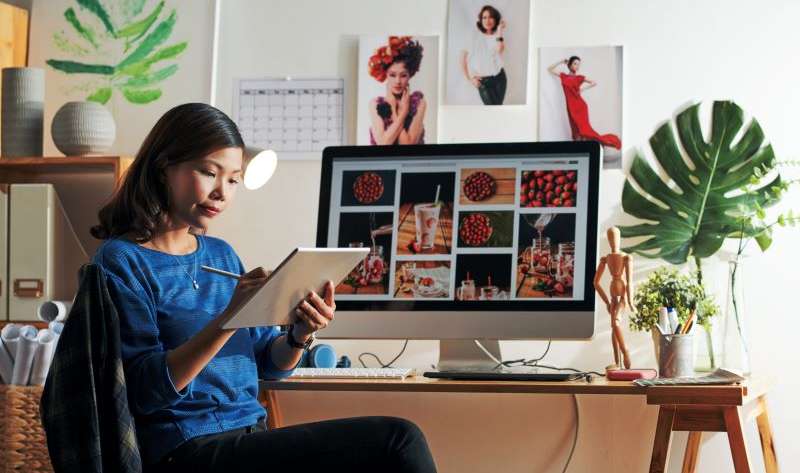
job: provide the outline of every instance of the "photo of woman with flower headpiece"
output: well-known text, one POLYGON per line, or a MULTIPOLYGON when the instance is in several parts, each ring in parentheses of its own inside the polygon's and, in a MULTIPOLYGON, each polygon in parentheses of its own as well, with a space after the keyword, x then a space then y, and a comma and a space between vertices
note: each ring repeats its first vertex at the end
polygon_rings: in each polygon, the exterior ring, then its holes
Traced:
POLYGON ((446 97, 447 105, 502 105, 526 103, 528 31, 530 17, 528 0, 451 0, 449 4, 446 97))
POLYGON ((386 145, 422 144, 435 142, 436 85, 438 46, 438 37, 389 36, 361 37, 360 48, 360 65, 365 66, 359 78, 359 103, 367 106, 359 106, 358 121, 358 144, 386 145))

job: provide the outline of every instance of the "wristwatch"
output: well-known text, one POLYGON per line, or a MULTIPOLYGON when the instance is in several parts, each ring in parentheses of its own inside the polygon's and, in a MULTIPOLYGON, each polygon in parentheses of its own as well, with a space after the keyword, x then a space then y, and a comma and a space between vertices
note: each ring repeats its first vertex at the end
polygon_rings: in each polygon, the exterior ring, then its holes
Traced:
POLYGON ((289 329, 287 333, 287 342, 291 347, 299 349, 307 350, 310 346, 315 340, 315 336, 312 332, 311 336, 303 343, 296 340, 293 334, 294 325, 290 325, 289 329))
POLYGON ((504 40, 504 37, 500 36, 496 38, 496 41, 501 42, 505 41, 504 40))

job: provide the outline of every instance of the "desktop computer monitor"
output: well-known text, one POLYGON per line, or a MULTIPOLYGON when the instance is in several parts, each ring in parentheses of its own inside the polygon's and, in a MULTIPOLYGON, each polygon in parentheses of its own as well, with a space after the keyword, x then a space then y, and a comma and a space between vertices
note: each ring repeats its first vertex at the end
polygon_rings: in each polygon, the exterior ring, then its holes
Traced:
POLYGON ((317 247, 369 246, 370 254, 336 288, 337 316, 325 331, 325 338, 440 339, 440 370, 494 364, 472 341, 479 340, 499 357, 499 340, 544 339, 587 339, 593 337, 595 304, 593 281, 596 267, 599 179, 603 153, 598 142, 564 142, 328 147, 323 153, 317 235, 317 247))

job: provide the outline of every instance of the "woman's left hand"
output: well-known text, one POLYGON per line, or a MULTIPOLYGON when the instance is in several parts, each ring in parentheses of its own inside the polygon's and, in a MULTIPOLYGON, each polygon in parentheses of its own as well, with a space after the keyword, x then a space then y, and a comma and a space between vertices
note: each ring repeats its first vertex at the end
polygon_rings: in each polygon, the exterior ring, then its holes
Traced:
POLYGON ((501 20, 499 24, 498 29, 499 33, 502 35, 506 28, 506 24, 505 20, 501 20))
POLYGON ((321 297, 313 291, 309 293, 305 300, 300 303, 296 309, 296 314, 299 320, 294 327, 294 336, 300 340, 305 341, 310 335, 319 330, 324 329, 333 320, 336 307, 334 298, 335 288, 332 281, 328 281, 326 285, 324 297, 321 297))

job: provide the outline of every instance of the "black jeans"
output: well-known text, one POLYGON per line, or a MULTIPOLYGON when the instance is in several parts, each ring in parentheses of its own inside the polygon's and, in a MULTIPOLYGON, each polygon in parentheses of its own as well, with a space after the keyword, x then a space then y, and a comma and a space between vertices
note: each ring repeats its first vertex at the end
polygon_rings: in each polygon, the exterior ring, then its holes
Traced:
POLYGON ((435 473, 436 468, 423 433, 413 422, 394 417, 357 417, 290 426, 268 431, 262 424, 243 429, 191 439, 170 453, 158 464, 144 469, 145 473, 175 473, 185 471, 191 473, 246 473, 283 472, 290 473, 331 471, 360 472, 435 473))
POLYGON ((502 105, 503 103, 507 85, 507 78, 504 69, 501 69, 499 73, 493 76, 483 77, 480 81, 480 85, 478 88, 479 94, 484 105, 502 105))

